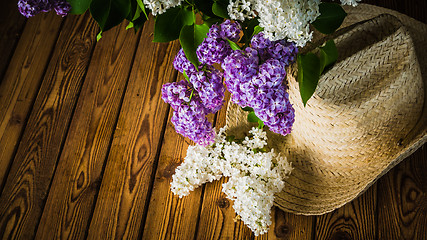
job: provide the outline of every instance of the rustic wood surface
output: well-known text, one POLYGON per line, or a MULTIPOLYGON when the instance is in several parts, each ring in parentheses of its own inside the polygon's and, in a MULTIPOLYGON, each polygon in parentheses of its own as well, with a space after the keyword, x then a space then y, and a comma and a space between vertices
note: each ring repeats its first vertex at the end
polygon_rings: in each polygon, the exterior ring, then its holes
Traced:
MULTIPOLYGON (((101 41, 96 42, 97 26, 88 14, 61 18, 52 13, 43 14, 27 20, 19 14, 14 1, 0 1, 0 232, 0 239, 221 239, 427 239, 427 148, 424 146, 393 169, 357 199, 330 213, 320 216, 300 216, 273 209, 273 222, 267 234, 255 237, 241 221, 236 220, 232 204, 221 191, 221 185, 226 179, 211 183, 197 189, 185 198, 179 199, 170 192, 169 186, 173 172, 183 159, 190 141, 176 133, 170 119, 172 112, 162 100, 160 90, 163 83, 179 80, 184 78, 173 69, 172 62, 180 43, 152 43, 153 19, 149 20, 141 31, 136 34, 131 30, 125 30, 126 23, 103 34, 101 41)), ((369 0, 364 2, 394 9, 427 23, 427 0, 369 0)), ((218 114, 210 117, 218 128, 225 124, 225 106, 218 114)))

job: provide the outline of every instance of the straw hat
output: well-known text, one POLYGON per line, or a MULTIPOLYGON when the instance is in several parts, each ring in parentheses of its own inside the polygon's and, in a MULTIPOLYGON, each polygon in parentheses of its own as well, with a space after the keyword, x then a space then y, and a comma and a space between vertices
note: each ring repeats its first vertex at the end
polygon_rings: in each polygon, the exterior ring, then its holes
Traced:
MULTIPOLYGON (((304 108, 299 92, 295 69, 288 69, 288 80, 290 99, 295 109, 295 121, 292 133, 285 137, 269 132, 269 146, 286 155, 293 165, 294 169, 286 184, 284 191, 276 195, 275 204, 283 210, 297 214, 312 215, 327 213, 349 202, 362 193, 379 178, 425 143, 427 139, 427 102, 426 98, 427 74, 427 26, 415 20, 394 11, 361 3, 357 8, 346 7, 347 17, 342 28, 333 37, 338 48, 340 56, 334 67, 321 77, 314 95, 304 108)), ((238 135, 247 131, 250 127, 246 120, 246 114, 237 105, 230 103, 227 110, 227 123, 229 134, 238 135)), ((316 34, 314 43, 323 37, 316 34)))

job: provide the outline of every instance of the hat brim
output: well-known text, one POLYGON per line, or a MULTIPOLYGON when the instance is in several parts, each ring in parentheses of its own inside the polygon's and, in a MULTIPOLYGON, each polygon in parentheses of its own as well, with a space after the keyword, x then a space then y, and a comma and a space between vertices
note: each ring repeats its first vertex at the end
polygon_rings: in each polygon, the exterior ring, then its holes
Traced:
MULTIPOLYGON (((400 95, 374 101, 387 101, 388 109, 374 109, 381 113, 373 111, 365 111, 366 116, 345 122, 340 122, 342 111, 336 112, 338 116, 324 116, 331 113, 329 105, 325 105, 325 100, 315 97, 303 108, 299 95, 298 84, 295 79, 295 71, 288 72, 289 90, 290 99, 296 110, 295 122, 293 132, 285 137, 269 133, 269 143, 277 150, 285 154, 293 164, 294 170, 291 175, 286 181, 286 186, 283 191, 276 195, 275 204, 283 210, 297 214, 310 215, 320 215, 334 210, 349 202, 365 191, 379 178, 425 143, 427 139, 427 98, 426 90, 427 82, 427 53, 425 49, 427 42, 427 25, 392 10, 366 4, 360 4, 356 7, 344 7, 348 15, 344 22, 342 28, 377 17, 382 14, 389 14, 396 17, 406 29, 401 34, 408 34, 415 56, 408 56, 405 76, 400 78, 407 79, 419 78, 418 86, 408 86, 408 89, 398 89, 400 95), (332 121, 321 122, 326 117, 332 121), (318 134, 319 141, 312 139, 318 134), (368 129, 373 129, 375 133, 370 133, 368 129), (396 112, 402 116, 395 117, 396 112), (359 139, 352 139, 354 135, 359 139), (304 115, 303 120, 299 114, 304 115), (330 135, 329 129, 333 130, 330 135)), ((227 125, 231 134, 238 135, 243 129, 247 129, 251 126, 246 123, 246 114, 237 105, 230 103, 227 112, 227 125)), ((372 95, 368 90, 358 95, 360 101, 364 101, 372 95)), ((319 39, 321 35, 315 35, 314 40, 319 39)), ((375 106, 383 106, 371 103, 370 107, 375 106)), ((322 91, 322 87, 318 88, 315 92, 322 91)))

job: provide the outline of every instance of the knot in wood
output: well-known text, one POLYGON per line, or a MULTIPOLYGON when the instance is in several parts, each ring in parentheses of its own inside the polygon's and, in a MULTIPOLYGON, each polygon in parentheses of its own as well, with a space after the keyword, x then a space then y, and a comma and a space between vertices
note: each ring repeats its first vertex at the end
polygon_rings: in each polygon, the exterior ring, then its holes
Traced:
POLYGON ((229 206, 230 205, 228 199, 227 199, 223 197, 220 198, 216 201, 217 205, 221 208, 227 209, 229 206))
POLYGON ((291 227, 290 229, 289 225, 283 224, 281 225, 276 226, 275 231, 275 235, 279 238, 283 238, 287 236, 291 233, 291 227))
POLYGON ((331 240, 351 240, 353 239, 349 233, 345 231, 337 231, 332 234, 331 240))

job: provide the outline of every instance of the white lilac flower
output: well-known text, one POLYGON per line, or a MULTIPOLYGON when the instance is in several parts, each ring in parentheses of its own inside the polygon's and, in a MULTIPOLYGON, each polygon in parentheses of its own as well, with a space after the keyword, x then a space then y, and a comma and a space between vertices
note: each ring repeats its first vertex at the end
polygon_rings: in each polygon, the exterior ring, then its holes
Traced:
POLYGON ((355 6, 357 6, 358 2, 362 1, 360 0, 340 0, 342 5, 350 5, 354 7, 355 6))
POLYGON ((234 201, 233 207, 240 218, 256 235, 266 233, 271 222, 271 218, 270 214, 274 199, 274 194, 280 191, 284 188, 284 179, 289 175, 292 169, 291 165, 284 156, 275 153, 273 149, 268 152, 260 151, 267 146, 267 134, 261 129, 254 128, 249 131, 249 136, 239 143, 227 141, 224 133, 226 128, 222 128, 215 137, 215 143, 207 147, 198 146, 190 146, 187 151, 187 155, 181 165, 177 168, 175 173, 172 178, 171 187, 171 191, 181 197, 188 195, 193 190, 204 183, 219 179, 222 177, 229 177, 229 181, 223 185, 223 191, 229 199, 234 201))
POLYGON ((167 9, 172 8, 181 4, 182 0, 143 0, 144 5, 151 10, 152 14, 155 16, 162 13, 166 12, 167 9))
POLYGON ((312 33, 309 28, 309 24, 315 20, 320 15, 319 8, 320 0, 258 0, 256 7, 260 20, 260 26, 264 28, 264 32, 266 37, 273 41, 288 38, 288 40, 295 42, 297 46, 305 46, 306 43, 312 39, 312 33))
POLYGON ((228 13, 231 19, 236 20, 244 21, 246 19, 250 19, 256 16, 255 12, 254 12, 256 1, 257 0, 230 0, 230 2, 227 8, 228 13))
MULTIPOLYGON (((260 26, 264 28, 265 36, 272 41, 280 40, 286 38, 291 41, 295 42, 297 46, 303 47, 306 43, 312 39, 312 32, 310 31, 309 24, 313 22, 320 14, 319 9, 320 0, 230 0, 227 10, 231 19, 243 21, 243 20, 253 18, 256 12, 259 18, 260 26)), ((360 0, 341 0, 341 4, 356 6, 360 0)))

